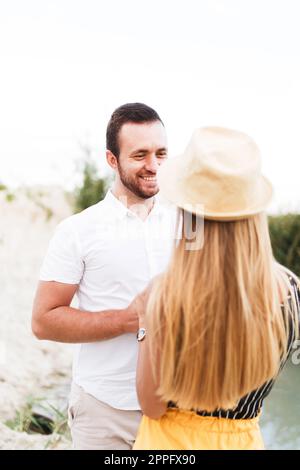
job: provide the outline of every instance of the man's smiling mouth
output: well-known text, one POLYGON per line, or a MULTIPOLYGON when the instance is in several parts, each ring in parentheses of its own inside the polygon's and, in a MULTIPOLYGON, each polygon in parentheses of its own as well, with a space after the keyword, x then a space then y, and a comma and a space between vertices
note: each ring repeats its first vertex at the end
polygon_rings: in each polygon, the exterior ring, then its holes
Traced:
POLYGON ((141 176, 142 179, 146 181, 156 181, 156 176, 151 177, 141 176))

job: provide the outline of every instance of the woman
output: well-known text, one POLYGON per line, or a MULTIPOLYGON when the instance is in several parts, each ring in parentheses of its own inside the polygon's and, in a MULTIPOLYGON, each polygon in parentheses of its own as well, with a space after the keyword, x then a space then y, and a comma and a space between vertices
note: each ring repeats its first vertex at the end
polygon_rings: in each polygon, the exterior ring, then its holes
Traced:
POLYGON ((258 422, 264 398, 268 395, 279 373, 286 361, 299 331, 299 284, 295 275, 275 262, 272 252, 265 209, 272 196, 271 184, 260 174, 260 153, 254 141, 243 133, 221 128, 205 128, 196 130, 184 154, 168 161, 161 167, 158 177, 161 195, 180 208, 182 219, 182 237, 176 244, 171 262, 166 272, 154 281, 149 289, 140 296, 139 356, 137 374, 137 393, 144 414, 134 449, 264 449, 258 422), (204 239, 200 249, 194 249, 189 236, 193 232, 199 248, 199 237, 204 239), (204 227, 195 228, 201 214, 204 218, 204 227))

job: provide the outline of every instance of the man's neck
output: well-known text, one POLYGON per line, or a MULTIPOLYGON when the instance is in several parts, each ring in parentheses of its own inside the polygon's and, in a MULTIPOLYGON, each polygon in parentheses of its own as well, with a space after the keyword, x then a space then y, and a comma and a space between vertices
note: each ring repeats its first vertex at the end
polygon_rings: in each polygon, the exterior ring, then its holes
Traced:
POLYGON ((131 211, 138 216, 141 220, 145 220, 151 211, 154 205, 154 197, 152 197, 147 199, 141 198, 137 196, 130 191, 125 188, 119 188, 114 185, 111 190, 113 195, 123 204, 131 211))

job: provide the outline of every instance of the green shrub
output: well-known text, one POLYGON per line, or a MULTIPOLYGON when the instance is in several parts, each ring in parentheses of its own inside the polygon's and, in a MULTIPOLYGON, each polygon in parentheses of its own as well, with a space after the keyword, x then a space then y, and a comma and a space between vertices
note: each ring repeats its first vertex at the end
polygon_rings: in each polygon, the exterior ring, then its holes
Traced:
POLYGON ((278 262, 286 266, 300 277, 300 214, 290 213, 283 215, 269 217, 269 226, 271 239, 274 255, 278 262))
POLYGON ((83 148, 85 154, 85 158, 83 159, 81 172, 82 176, 82 184, 77 187, 74 192, 74 211, 79 212, 102 200, 104 197, 108 188, 110 182, 110 178, 103 178, 99 177, 97 168, 94 162, 91 157, 91 152, 89 147, 83 148))
POLYGON ((68 420, 66 409, 61 410, 46 401, 45 398, 36 398, 29 396, 27 401, 21 409, 17 411, 14 418, 5 422, 6 426, 15 431, 20 432, 25 432, 29 434, 34 434, 36 433, 45 435, 56 434, 64 435, 68 439, 70 439, 69 431, 67 422, 68 420))
POLYGON ((15 194, 11 193, 7 193, 6 196, 6 200, 7 202, 11 202, 15 200, 16 197, 15 194))

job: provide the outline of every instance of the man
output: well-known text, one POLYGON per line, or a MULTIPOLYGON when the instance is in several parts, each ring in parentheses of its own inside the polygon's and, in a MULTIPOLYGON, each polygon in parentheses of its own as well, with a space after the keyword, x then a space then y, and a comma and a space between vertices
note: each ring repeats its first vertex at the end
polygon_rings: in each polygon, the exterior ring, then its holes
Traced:
POLYGON ((130 449, 134 442, 141 415, 135 388, 135 376, 137 349, 136 336, 138 328, 138 318, 135 298, 156 274, 164 270, 169 259, 172 237, 160 236, 161 230, 172 232, 173 220, 168 211, 154 197, 158 192, 156 177, 157 170, 167 157, 167 144, 164 126, 159 116, 152 108, 140 103, 121 105, 112 115, 107 128, 107 162, 115 172, 115 181, 104 200, 60 223, 50 243, 48 252, 43 264, 33 309, 32 328, 37 338, 77 344, 73 367, 73 380, 69 408, 69 421, 75 449, 130 449), (76 308, 69 307, 76 292, 80 306, 76 308))

